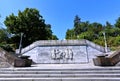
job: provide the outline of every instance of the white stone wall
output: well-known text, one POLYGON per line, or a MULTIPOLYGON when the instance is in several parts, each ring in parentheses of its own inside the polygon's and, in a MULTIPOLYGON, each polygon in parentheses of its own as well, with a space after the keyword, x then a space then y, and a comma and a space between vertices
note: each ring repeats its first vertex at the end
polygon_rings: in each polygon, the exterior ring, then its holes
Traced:
POLYGON ((23 54, 26 55, 30 56, 31 59, 36 63, 69 63, 67 64, 72 63, 85 63, 89 61, 87 60, 91 61, 93 57, 94 58, 96 55, 101 54, 103 53, 89 46, 46 46, 42 47, 44 46, 40 46, 38 47, 37 47, 23 54))
MULTIPOLYGON (((97 56, 97 55, 105 53, 105 51, 104 47, 101 46, 87 40, 83 39, 84 40, 45 40, 37 41, 32 44, 28 46, 23 49, 22 48, 22 53, 23 55, 27 55, 30 56, 31 59, 36 63, 82 63, 86 62, 93 60, 91 59, 97 56)), ((16 50, 16 52, 17 54, 19 50, 16 50)), ((108 50, 110 51, 109 48, 108 50)))

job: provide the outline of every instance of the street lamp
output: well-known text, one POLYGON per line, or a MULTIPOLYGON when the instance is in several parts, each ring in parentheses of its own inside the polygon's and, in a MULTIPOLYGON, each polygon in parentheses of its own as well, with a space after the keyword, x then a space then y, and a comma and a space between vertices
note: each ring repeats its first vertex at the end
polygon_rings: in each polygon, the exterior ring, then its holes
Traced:
POLYGON ((105 32, 103 32, 105 44, 105 52, 108 52, 107 45, 105 32))
POLYGON ((19 50, 19 54, 21 54, 22 47, 22 43, 23 33, 20 33, 20 37, 21 35, 20 39, 19 50))

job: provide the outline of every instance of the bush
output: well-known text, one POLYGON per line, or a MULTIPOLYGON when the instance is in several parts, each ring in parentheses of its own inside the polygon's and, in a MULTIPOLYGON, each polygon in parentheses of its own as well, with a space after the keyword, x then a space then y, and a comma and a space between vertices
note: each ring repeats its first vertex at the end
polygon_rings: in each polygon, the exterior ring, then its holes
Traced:
POLYGON ((0 47, 9 52, 14 52, 14 51, 11 45, 9 44, 0 44, 0 47))

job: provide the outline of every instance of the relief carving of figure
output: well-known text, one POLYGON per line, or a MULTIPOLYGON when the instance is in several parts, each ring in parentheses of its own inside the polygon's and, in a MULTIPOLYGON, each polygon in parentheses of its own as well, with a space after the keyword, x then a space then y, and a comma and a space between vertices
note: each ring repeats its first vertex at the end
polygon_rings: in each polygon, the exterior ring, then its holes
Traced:
POLYGON ((52 59, 57 59, 55 60, 60 59, 68 59, 66 60, 70 59, 73 60, 73 53, 72 49, 68 49, 62 50, 58 49, 54 49, 51 53, 52 59))

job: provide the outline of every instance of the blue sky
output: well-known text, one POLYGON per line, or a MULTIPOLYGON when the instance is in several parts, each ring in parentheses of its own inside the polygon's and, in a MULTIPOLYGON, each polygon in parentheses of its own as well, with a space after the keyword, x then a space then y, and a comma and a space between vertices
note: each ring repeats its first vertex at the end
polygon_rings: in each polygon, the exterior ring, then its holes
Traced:
MULTIPOLYGON (((0 0, 0 13, 1 15, 0 22, 3 22, 6 16, 8 16, 12 13, 15 13, 13 14, 17 15, 19 9, 20 10, 22 11, 26 8, 35 8, 39 10, 41 15, 42 15, 45 20, 47 24, 51 24, 53 33, 61 40, 65 38, 65 34, 67 30, 73 28, 73 22, 75 15, 79 15, 82 21, 90 21, 90 23, 94 22, 98 22, 104 24, 105 24, 106 21, 108 21, 112 24, 114 24, 117 18, 120 17, 120 0, 0 0)), ((5 27, 4 24, 3 27, 5 27)))

